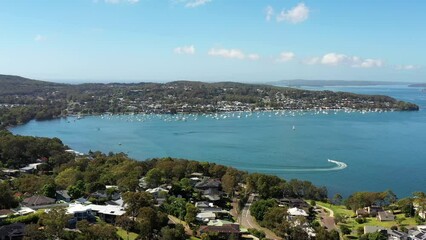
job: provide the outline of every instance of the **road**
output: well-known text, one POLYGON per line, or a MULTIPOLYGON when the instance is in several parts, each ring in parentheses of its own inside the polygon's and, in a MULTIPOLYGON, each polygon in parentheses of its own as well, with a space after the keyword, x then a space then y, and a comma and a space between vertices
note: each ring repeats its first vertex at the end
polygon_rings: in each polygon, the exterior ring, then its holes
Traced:
POLYGON ((317 206, 321 208, 321 212, 319 214, 321 218, 321 225, 327 228, 327 230, 338 230, 335 223, 334 218, 334 212, 330 209, 326 207, 317 205, 317 206), (327 210, 328 212, 328 213, 325 211, 323 210, 327 210))
POLYGON ((238 218, 241 225, 242 226, 246 228, 252 228, 265 232, 266 238, 271 239, 278 240, 282 239, 272 232, 271 230, 261 227, 251 215, 249 209, 254 199, 254 195, 250 195, 250 196, 242 211, 238 218))

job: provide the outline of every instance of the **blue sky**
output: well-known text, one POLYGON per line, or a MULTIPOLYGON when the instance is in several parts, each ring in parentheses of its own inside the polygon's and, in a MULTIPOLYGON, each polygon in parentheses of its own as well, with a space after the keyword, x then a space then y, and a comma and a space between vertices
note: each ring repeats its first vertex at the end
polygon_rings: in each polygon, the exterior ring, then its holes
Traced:
POLYGON ((426 82, 426 30, 426 0, 377 0, 373 1, 329 0, 296 1, 290 0, 85 0, 2 0, 0 4, 0 73, 17 75, 44 80, 76 82, 147 81, 167 81, 180 80, 262 82, 289 79, 373 80, 392 81, 426 82))

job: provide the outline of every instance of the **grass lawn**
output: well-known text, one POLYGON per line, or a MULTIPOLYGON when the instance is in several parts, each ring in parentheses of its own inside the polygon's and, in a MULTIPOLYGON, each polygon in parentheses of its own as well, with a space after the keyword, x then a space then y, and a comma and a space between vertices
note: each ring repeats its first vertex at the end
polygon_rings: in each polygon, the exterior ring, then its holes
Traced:
POLYGON ((202 239, 192 236, 188 239, 191 240, 200 240, 202 239))
POLYGON ((335 205, 323 202, 318 201, 315 203, 319 206, 322 206, 330 209, 333 211, 335 215, 338 214, 342 216, 346 216, 351 217, 355 215, 353 211, 346 208, 345 206, 341 205, 335 205))
MULTIPOLYGON (((380 221, 376 218, 366 218, 367 222, 362 224, 358 224, 352 217, 350 220, 349 218, 345 224, 353 229, 355 229, 359 227, 360 226, 377 226, 389 228, 393 226, 397 226, 398 225, 396 221, 388 221, 382 222, 380 221)), ((404 219, 406 220, 402 221, 401 226, 405 226, 405 227, 418 225, 417 224, 414 218, 407 218, 402 214, 397 214, 396 217, 399 218, 406 218, 404 219)))
MULTIPOLYGON (((319 206, 322 206, 331 209, 335 215, 338 214, 346 218, 345 223, 338 223, 348 226, 353 231, 353 235, 350 235, 355 237, 356 231, 359 227, 370 226, 378 226, 387 228, 391 228, 392 226, 396 226, 398 225, 396 221, 387 221, 383 222, 379 221, 376 217, 372 217, 366 218, 367 222, 360 224, 355 221, 355 213, 351 210, 347 209, 344 205, 334 205, 327 203, 318 201, 315 203, 319 206)), ((408 227, 417 225, 414 218, 409 218, 405 217, 403 213, 395 214, 398 219, 405 218, 402 222, 400 226, 408 227)))
MULTIPOLYGON (((117 233, 120 237, 122 239, 127 240, 127 233, 124 229, 118 227, 117 229, 117 233)), ((138 236, 138 234, 131 232, 129 232, 129 237, 128 239, 131 240, 135 240, 138 236)))

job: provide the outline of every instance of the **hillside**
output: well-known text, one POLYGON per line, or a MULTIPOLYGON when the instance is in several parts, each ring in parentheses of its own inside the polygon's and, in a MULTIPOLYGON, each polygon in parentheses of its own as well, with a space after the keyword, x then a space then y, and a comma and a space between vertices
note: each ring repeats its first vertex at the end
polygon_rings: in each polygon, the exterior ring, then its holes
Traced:
POLYGON ((178 81, 166 83, 111 83, 107 84, 95 83, 89 83, 76 85, 55 83, 33 80, 15 76, 0 75, 0 121, 2 126, 14 125, 24 123, 32 119, 50 119, 70 114, 137 113, 200 113, 230 111, 298 110, 333 109, 380 110, 384 111, 395 110, 418 110, 418 106, 414 104, 403 102, 387 96, 375 95, 363 95, 343 92, 321 91, 313 91, 268 85, 228 82, 210 83, 187 81, 178 81))
POLYGON ((18 76, 8 75, 0 75, 0 96, 11 95, 28 95, 42 93, 40 92, 51 90, 63 85, 55 83, 50 82, 34 80, 18 76))
POLYGON ((338 86, 374 86, 397 85, 404 85, 413 84, 411 83, 404 82, 384 81, 363 81, 351 80, 353 81, 347 80, 307 80, 298 79, 294 80, 284 80, 272 82, 268 83, 272 85, 283 86, 296 86, 301 87, 299 86, 315 87, 338 86))

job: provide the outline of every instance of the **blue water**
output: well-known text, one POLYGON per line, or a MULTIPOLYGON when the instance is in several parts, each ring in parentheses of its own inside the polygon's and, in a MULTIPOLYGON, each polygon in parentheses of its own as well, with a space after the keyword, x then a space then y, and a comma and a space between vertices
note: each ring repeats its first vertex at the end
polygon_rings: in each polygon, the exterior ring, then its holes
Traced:
POLYGON ((423 108, 419 112, 353 113, 338 112, 318 113, 313 112, 257 113, 231 113, 219 115, 220 120, 204 115, 179 116, 159 115, 93 116, 79 120, 72 118, 38 122, 33 120, 28 124, 11 129, 14 134, 53 137, 57 137, 73 149, 82 152, 98 150, 105 152, 124 152, 135 159, 144 160, 148 158, 168 156, 213 162, 236 167, 243 170, 274 174, 287 179, 297 178, 311 181, 318 185, 327 186, 330 194, 339 193, 347 195, 355 191, 380 191, 391 189, 401 197, 410 195, 413 191, 426 191, 426 110, 426 94, 417 89, 400 86, 385 87, 361 87, 327 88, 336 91, 349 91, 359 93, 382 94, 417 103, 423 108), (346 168, 327 161, 329 159, 347 164, 346 168))

